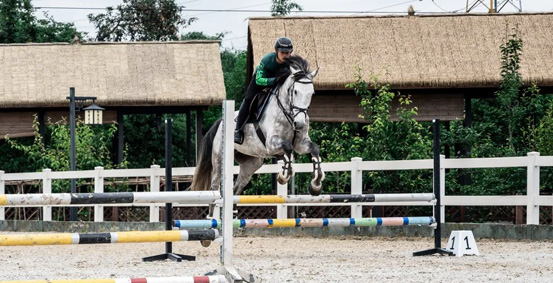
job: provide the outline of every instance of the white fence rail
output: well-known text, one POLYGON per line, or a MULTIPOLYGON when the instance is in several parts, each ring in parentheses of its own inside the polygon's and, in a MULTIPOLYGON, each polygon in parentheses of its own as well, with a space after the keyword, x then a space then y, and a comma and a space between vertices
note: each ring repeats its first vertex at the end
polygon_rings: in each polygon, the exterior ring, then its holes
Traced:
MULTIPOLYGON (((525 157, 485 158, 448 159, 441 155, 441 178, 440 182, 441 192, 441 213, 445 216, 445 206, 527 206, 527 224, 539 224, 539 206, 553 206, 553 196, 540 196, 540 167, 553 167, 553 156, 541 156, 536 152, 531 152, 525 157), (512 196, 461 196, 445 195, 445 169, 494 168, 506 168, 509 167, 527 167, 527 194, 512 196)), ((104 193, 104 178, 150 177, 150 191, 159 193, 161 179, 165 174, 165 170, 156 164, 146 169, 125 169, 105 170, 101 167, 97 167, 93 170, 53 172, 49 169, 45 169, 41 172, 27 173, 5 173, 0 170, 0 194, 5 194, 5 181, 19 181, 42 180, 43 193, 48 194, 52 192, 52 180, 77 178, 94 179, 94 193, 104 193)), ((360 158, 352 158, 351 162, 322 163, 322 168, 327 172, 342 172, 347 171, 351 173, 351 194, 361 194, 363 186, 363 171, 403 170, 431 170, 433 165, 433 159, 398 161, 364 161, 360 158)), ((362 206, 376 206, 380 205, 393 206, 432 206, 436 202, 416 201, 411 202, 361 203, 305 203, 261 204, 255 206, 266 206, 273 205, 277 207, 277 218, 288 218, 286 206, 312 206, 347 205, 351 206, 351 217, 362 217, 362 206)), ((94 205, 94 222, 103 222, 103 206, 150 206, 150 222, 158 222, 160 204, 112 204, 110 205, 94 205)), ((282 165, 273 165, 265 165, 255 173, 259 174, 276 173, 282 165)), ((194 168, 173 168, 173 176, 191 176, 194 172, 194 168)), ((308 173, 312 171, 312 164, 294 164, 295 173, 308 173)), ((52 206, 43 206, 43 220, 52 221, 52 206)), ((287 185, 277 184, 277 195, 288 195, 287 185)), ((0 220, 5 220, 5 206, 1 206, 0 211, 0 220)), ((199 206, 201 205, 175 204, 177 206, 199 206)), ((239 168, 235 165, 233 173, 238 174, 239 168)), ((428 193, 433 192, 432 188, 428 188, 428 193)))

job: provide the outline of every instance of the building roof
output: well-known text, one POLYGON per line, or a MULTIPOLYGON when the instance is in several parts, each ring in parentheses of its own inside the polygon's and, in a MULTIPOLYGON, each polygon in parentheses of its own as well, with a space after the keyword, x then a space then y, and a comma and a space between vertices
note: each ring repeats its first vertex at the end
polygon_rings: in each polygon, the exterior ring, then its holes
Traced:
POLYGON ((219 41, 178 41, 174 42, 91 43, 74 44, 60 43, 36 44, 0 44, 0 108, 53 107, 66 107, 70 87, 75 87, 77 96, 97 96, 96 103, 102 106, 194 106, 219 104, 225 97, 225 90, 219 50, 219 41))
POLYGON ((345 84, 352 82, 355 65, 362 69, 365 80, 372 73, 377 74, 380 80, 391 83, 392 88, 434 88, 497 87, 499 83, 501 60, 500 45, 506 41, 506 35, 513 33, 513 28, 518 27, 523 43, 523 49, 521 59, 521 73, 526 84, 534 82, 540 85, 553 86, 553 50, 551 43, 553 39, 553 13, 520 14, 457 14, 416 16, 314 17, 256 18, 249 19, 249 40, 250 70, 258 64, 264 54, 274 51, 274 41, 281 36, 287 36, 293 39, 295 53, 307 59, 313 67, 321 68, 315 82, 318 89, 345 89, 345 84))

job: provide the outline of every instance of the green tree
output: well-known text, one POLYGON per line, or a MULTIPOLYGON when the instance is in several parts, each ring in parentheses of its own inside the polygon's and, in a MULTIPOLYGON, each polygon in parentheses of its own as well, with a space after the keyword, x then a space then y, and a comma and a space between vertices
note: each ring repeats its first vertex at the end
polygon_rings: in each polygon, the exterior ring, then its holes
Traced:
POLYGON ((300 5, 290 0, 273 0, 272 2, 271 11, 271 15, 274 16, 285 16, 289 14, 293 9, 297 9, 298 11, 302 11, 303 9, 300 5))
MULTIPOLYGON (((236 107, 239 108, 246 92, 246 61, 247 55, 246 51, 242 50, 228 49, 228 48, 221 51, 221 58, 226 94, 226 99, 236 100, 236 107)), ((221 106, 211 106, 208 110, 204 112, 203 127, 203 131, 206 133, 214 122, 221 118, 222 108, 221 106)))
MULTIPOLYGON (((428 127, 415 121, 417 107, 410 107, 411 100, 407 96, 391 92, 389 85, 382 85, 378 80, 377 76, 371 76, 369 82, 363 79, 360 68, 355 68, 354 82, 346 86, 353 89, 356 95, 361 96, 361 105, 364 111, 361 116, 368 122, 362 126, 356 123, 312 123, 310 127, 310 138, 320 146, 320 155, 324 162, 334 162, 349 161, 354 157, 361 157, 365 160, 393 160, 422 159, 431 157, 431 142, 428 127), (390 103, 397 98, 401 105, 398 109, 393 110, 390 103), (398 121, 391 121, 391 111, 397 111, 398 121)), ((364 177, 365 190, 372 189, 376 192, 427 192, 431 184, 431 171, 402 171, 372 172, 364 177)), ((325 193, 333 192, 342 193, 350 191, 350 172, 327 172, 324 184, 325 193)), ((296 181, 298 193, 307 193, 306 189, 311 177, 307 174, 297 174, 296 181)), ((254 178, 251 192, 264 192, 263 184, 258 184, 254 178)), ((310 163, 310 155, 296 156, 297 163, 310 163)))
POLYGON ((186 19, 183 14, 184 6, 180 6, 173 0, 123 0, 122 4, 115 7, 108 7, 106 13, 95 15, 91 14, 87 17, 94 25, 97 31, 95 40, 100 41, 159 41, 178 40, 179 29, 187 26, 198 18, 192 18, 186 19))
MULTIPOLYGON (((180 36, 179 30, 187 26, 197 18, 184 19, 183 12, 184 7, 177 5, 174 0, 124 0, 122 4, 115 7, 108 7, 106 13, 94 15, 90 14, 89 19, 95 26, 97 33, 95 40, 102 41, 156 41, 206 39, 220 39, 225 34, 219 34, 209 38, 200 32, 188 33, 180 36)), ((186 164, 185 160, 186 116, 181 114, 175 115, 165 115, 161 118, 154 115, 132 114, 134 115, 125 115, 124 125, 125 129, 125 142, 127 146, 128 167, 133 168, 141 168, 148 167, 153 164, 161 164, 165 163, 164 144, 164 118, 174 118, 173 129, 174 159, 173 166, 189 166, 193 164, 186 164)))
MULTIPOLYGON (((465 128, 460 121, 451 122, 451 132, 443 132, 444 142, 454 148, 455 144, 471 147, 471 157, 491 157, 524 156, 530 151, 539 151, 543 156, 552 153, 550 141, 553 130, 551 111, 552 96, 542 94, 536 85, 524 88, 522 76, 520 72, 520 65, 523 52, 523 42, 520 37, 520 31, 515 28, 506 34, 504 43, 500 45, 501 59, 501 77, 499 90, 495 94, 494 99, 472 99, 473 119, 472 128, 465 128)), ((452 193, 460 195, 511 195, 519 193, 525 193, 526 183, 526 168, 495 168, 493 169, 451 170, 446 177, 448 194, 452 193), (457 176, 470 172, 472 181, 472 185, 460 185, 457 181, 457 176)), ((468 208, 467 213, 468 217, 482 221, 487 221, 490 216, 494 216, 493 208, 468 208)), ((548 168, 541 168, 542 192, 551 193, 551 186, 553 178, 553 171, 548 168)))
MULTIPOLYGON (((35 11, 30 0, 2 0, 0 3, 0 43, 28 43, 33 42, 37 43, 50 42, 70 42, 75 35, 82 37, 83 33, 77 31, 73 23, 56 22, 52 17, 45 13, 45 19, 37 19, 33 14, 35 11)), ((31 161, 19 151, 14 151, 11 147, 9 143, 4 140, 0 142, 0 163, 2 167, 0 170, 4 170, 8 172, 22 172, 35 171, 37 164, 31 161)), ((20 138, 18 141, 20 145, 25 145, 29 146, 34 143, 32 138, 20 138)))
POLYGON ((212 36, 204 34, 203 32, 193 31, 195 32, 189 32, 185 34, 182 35, 180 39, 183 40, 222 40, 226 34, 225 32, 222 32, 212 36))
MULTIPOLYGON (((70 131, 66 120, 47 127, 49 139, 45 141, 38 132, 39 124, 36 114, 33 125, 35 132, 34 140, 31 144, 12 139, 6 135, 6 141, 12 148, 21 152, 31 161, 32 167, 30 171, 40 171, 46 168, 52 169, 54 171, 70 171, 70 131)), ((111 159, 109 148, 117 128, 116 125, 105 125, 94 127, 85 124, 78 120, 76 126, 75 136, 76 138, 76 150, 77 170, 91 170, 98 166, 102 166, 108 169, 114 168, 111 159)), ((68 180, 62 180, 53 184, 53 192, 58 193, 67 188, 68 180)), ((125 162, 119 166, 124 168, 125 162)))
MULTIPOLYGON (((377 76, 371 74, 369 82, 364 81, 361 75, 361 70, 357 67, 354 77, 354 82, 346 86, 355 90, 356 95, 361 96, 361 105, 364 112, 362 117, 369 122, 363 126, 363 143, 361 155, 365 160, 403 160, 431 158, 432 145, 428 128, 415 120, 418 108, 410 106, 411 102, 409 96, 393 93, 390 89, 390 85, 384 85, 379 82, 377 76), (400 106, 396 111, 398 121, 391 121, 391 103, 395 98, 399 101, 400 106)), ((369 185, 377 192, 414 192, 427 191, 430 184, 429 172, 421 171, 408 170, 400 171, 369 172, 369 185)))
MULTIPOLYGON (((161 165, 165 164, 165 119, 169 118, 173 118, 173 166, 177 167, 182 166, 191 166, 194 164, 186 162, 186 115, 180 114, 172 114, 159 117, 153 114, 133 114, 129 115, 125 115, 125 141, 127 152, 126 157, 129 168, 146 168, 153 164, 161 165)), ((194 138, 192 138, 191 160, 195 160, 195 150, 194 138)), ((195 116, 191 114, 191 120, 195 121, 195 116)), ((195 131, 192 126, 192 135, 195 136, 195 131)))
POLYGON ((0 3, 0 43, 24 43, 35 42, 39 43, 46 42, 70 42, 75 35, 82 37, 83 34, 77 31, 73 23, 64 23, 55 21, 52 17, 45 13, 45 19, 37 19, 34 15, 35 10, 32 5, 30 0, 2 0, 0 3))

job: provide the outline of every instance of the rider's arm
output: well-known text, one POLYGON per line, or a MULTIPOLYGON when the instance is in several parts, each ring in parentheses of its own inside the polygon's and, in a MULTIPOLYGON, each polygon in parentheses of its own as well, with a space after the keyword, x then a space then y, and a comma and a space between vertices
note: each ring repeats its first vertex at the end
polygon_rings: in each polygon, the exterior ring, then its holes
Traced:
POLYGON ((275 84, 276 78, 273 77, 271 78, 266 77, 266 69, 267 65, 266 58, 263 58, 257 68, 255 73, 256 75, 256 84, 260 86, 271 86, 275 84))

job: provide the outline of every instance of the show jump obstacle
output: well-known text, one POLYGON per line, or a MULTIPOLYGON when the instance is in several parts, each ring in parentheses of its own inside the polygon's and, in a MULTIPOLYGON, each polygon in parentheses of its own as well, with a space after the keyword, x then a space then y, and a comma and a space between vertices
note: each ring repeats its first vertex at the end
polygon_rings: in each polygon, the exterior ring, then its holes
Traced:
MULTIPOLYGON (((440 205, 439 120, 434 120, 434 193, 426 194, 382 194, 332 195, 311 196, 303 195, 275 196, 233 196, 233 163, 234 145, 233 141, 234 119, 234 101, 223 102, 223 169, 221 192, 204 191, 192 192, 172 192, 171 135, 171 120, 167 120, 166 143, 166 192, 158 193, 113 193, 0 195, 0 205, 71 205, 125 203, 166 203, 166 231, 148 231, 82 234, 78 233, 18 235, 0 235, 0 246, 25 245, 96 244, 148 242, 166 242, 166 253, 143 259, 147 261, 161 259, 192 259, 194 257, 172 254, 172 241, 221 240, 219 269, 207 274, 213 276, 150 278, 71 280, 59 280, 29 281, 29 282, 176 282, 261 282, 251 274, 236 269, 232 264, 233 248, 233 228, 321 227, 405 226, 410 225, 435 227, 435 248, 424 251, 414 252, 413 256, 428 255, 437 253, 452 255, 450 251, 441 248, 440 205), (424 201, 435 202, 434 216, 428 217, 353 218, 287 219, 233 219, 233 204, 304 203, 368 202, 397 202, 399 201, 424 201), (173 230, 173 223, 171 211, 173 202, 192 204, 214 204, 220 207, 220 219, 204 220, 175 220, 174 225, 177 230, 173 230)), ((26 281, 0 281, 1 282, 24 282, 26 281)))

